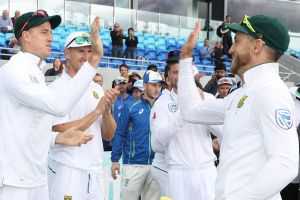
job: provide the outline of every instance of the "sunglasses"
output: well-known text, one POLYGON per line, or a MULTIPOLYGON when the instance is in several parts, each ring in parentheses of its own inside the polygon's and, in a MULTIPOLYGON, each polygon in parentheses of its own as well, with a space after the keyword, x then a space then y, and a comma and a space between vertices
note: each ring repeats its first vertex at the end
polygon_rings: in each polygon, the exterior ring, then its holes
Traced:
POLYGON ((179 50, 173 50, 169 52, 167 56, 167 59, 174 58, 178 58, 179 60, 181 51, 179 50))
POLYGON ((256 31, 252 26, 248 19, 251 17, 246 15, 245 15, 243 19, 241 20, 240 24, 243 25, 244 25, 255 34, 257 38, 262 39, 263 35, 264 34, 258 33, 256 31))
POLYGON ((91 44, 91 41, 89 37, 85 36, 79 36, 75 38, 70 41, 66 47, 67 49, 74 40, 77 44, 79 44, 79 45, 84 43, 85 41, 89 44, 91 44))
POLYGON ((48 15, 46 11, 42 10, 37 10, 36 12, 32 13, 32 14, 29 19, 25 22, 20 31, 20 35, 19 35, 20 37, 25 28, 31 20, 35 17, 43 18, 44 17, 48 17, 48 15))

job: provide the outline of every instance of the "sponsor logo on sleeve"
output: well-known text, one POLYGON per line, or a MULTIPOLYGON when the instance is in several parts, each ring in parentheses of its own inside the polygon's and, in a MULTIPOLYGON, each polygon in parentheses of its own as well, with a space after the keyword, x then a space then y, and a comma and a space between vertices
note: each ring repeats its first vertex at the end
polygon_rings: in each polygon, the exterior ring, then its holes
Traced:
POLYGON ((290 111, 283 109, 279 109, 275 111, 275 117, 277 125, 281 128, 285 130, 286 130, 290 129, 293 125, 293 120, 292 120, 290 111))

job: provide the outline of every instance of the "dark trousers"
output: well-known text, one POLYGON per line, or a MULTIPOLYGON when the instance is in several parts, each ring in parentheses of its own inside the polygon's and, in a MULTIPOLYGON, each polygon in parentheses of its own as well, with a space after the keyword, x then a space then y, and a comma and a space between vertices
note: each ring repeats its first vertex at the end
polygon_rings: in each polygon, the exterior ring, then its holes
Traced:
POLYGON ((123 48, 119 46, 112 46, 112 57, 118 57, 122 58, 123 56, 123 48))
POLYGON ((130 59, 136 59, 136 50, 138 50, 134 47, 128 47, 126 50, 126 57, 130 59))

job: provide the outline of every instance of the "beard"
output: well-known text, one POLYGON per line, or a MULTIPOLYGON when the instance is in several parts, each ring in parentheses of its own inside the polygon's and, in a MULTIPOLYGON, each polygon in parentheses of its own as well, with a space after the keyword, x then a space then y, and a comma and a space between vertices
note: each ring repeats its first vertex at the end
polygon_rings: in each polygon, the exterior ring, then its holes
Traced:
POLYGON ((244 49, 244 52, 240 53, 236 51, 233 55, 232 53, 232 62, 231 69, 231 73, 236 74, 238 75, 238 71, 243 67, 249 64, 250 60, 250 49, 249 47, 246 49, 244 49))

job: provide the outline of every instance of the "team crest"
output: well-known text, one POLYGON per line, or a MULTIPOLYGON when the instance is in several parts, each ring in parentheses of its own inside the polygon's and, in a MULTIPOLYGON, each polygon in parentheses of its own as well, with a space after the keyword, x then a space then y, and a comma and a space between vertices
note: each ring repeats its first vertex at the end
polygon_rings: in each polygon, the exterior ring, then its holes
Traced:
POLYGON ((139 114, 141 114, 145 111, 144 110, 142 107, 139 111, 139 114))
POLYGON ((174 103, 169 103, 168 106, 169 111, 174 113, 175 112, 178 110, 178 104, 173 102, 174 103))
POLYGON ((127 179, 129 178, 125 179, 125 187, 128 187, 129 179, 127 179))
POLYGON ((291 115, 289 111, 284 109, 279 109, 275 111, 275 116, 277 125, 281 128, 285 130, 287 130, 291 128, 293 124, 293 122, 291 118, 291 115))
POLYGON ((246 95, 244 95, 239 101, 237 107, 237 108, 241 108, 244 104, 245 100, 249 97, 246 95))
POLYGON ((72 196, 69 196, 65 195, 64 198, 64 200, 72 200, 72 196))
POLYGON ((95 91, 93 91, 93 96, 97 99, 99 99, 99 96, 97 92, 95 91))

